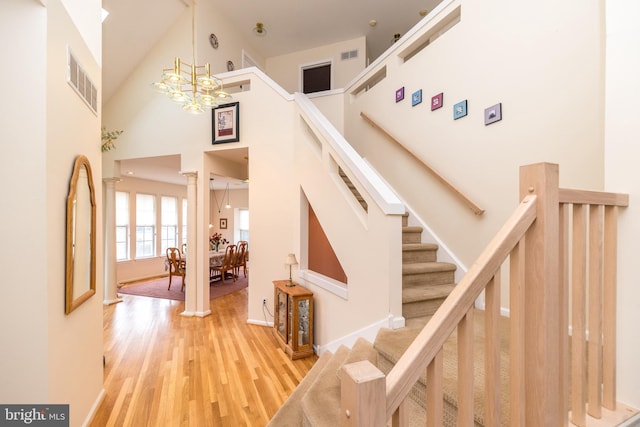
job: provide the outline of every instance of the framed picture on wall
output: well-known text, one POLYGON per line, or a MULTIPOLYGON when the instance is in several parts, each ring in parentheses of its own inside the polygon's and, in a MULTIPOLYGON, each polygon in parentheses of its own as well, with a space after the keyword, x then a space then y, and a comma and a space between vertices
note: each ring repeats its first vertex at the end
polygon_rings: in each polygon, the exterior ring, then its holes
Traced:
POLYGON ((219 107, 212 109, 212 125, 213 137, 212 144, 235 142, 239 142, 239 102, 235 102, 219 106, 219 107))
POLYGON ((455 104, 453 107, 453 116, 454 120, 456 120, 463 117, 467 115, 467 100, 465 100, 455 104))
POLYGON ((485 109, 484 116, 485 122, 485 126, 496 122, 502 120, 502 109, 501 102, 497 104, 492 106, 485 109))
POLYGON ((419 89, 412 94, 412 106, 415 106, 421 103, 422 101, 422 89, 419 89))
POLYGON ((433 111, 442 107, 443 105, 443 93, 441 92, 431 98, 431 111, 433 111))
POLYGON ((220 218, 220 229, 227 229, 227 218, 220 218))

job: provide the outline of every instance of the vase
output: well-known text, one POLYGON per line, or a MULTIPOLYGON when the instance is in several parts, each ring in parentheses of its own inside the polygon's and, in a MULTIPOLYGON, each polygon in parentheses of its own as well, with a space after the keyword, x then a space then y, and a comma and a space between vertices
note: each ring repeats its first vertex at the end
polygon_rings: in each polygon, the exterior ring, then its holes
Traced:
POLYGON ((215 252, 218 252, 219 250, 219 243, 214 243, 214 248, 215 252))

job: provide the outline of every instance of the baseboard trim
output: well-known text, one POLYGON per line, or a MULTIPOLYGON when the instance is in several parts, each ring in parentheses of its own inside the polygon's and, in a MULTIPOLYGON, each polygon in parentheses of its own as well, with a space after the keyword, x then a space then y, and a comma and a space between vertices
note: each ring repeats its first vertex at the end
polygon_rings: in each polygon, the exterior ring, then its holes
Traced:
POLYGON ((358 338, 363 338, 372 343, 373 343, 380 328, 390 328, 392 319, 395 321, 399 318, 389 316, 389 317, 381 320, 363 328, 350 334, 344 336, 327 344, 314 346, 316 350, 316 354, 321 355, 323 352, 328 351, 335 352, 339 347, 343 345, 349 348, 351 348, 358 338))
POLYGON ((93 420, 98 409, 102 403, 106 395, 106 392, 104 388, 101 389, 84 421, 83 420, 82 427, 89 426, 93 420))
POLYGON ((275 323, 271 322, 264 321, 262 320, 248 319, 247 322, 247 324, 257 325, 260 326, 273 327, 275 323))

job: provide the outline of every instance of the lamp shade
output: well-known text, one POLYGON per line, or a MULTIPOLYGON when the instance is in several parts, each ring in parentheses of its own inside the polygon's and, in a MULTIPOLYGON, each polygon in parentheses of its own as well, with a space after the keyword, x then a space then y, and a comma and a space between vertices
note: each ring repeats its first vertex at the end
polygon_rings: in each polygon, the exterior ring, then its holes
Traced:
POLYGON ((299 264, 294 253, 289 253, 291 254, 288 254, 285 261, 285 265, 291 266, 299 264))

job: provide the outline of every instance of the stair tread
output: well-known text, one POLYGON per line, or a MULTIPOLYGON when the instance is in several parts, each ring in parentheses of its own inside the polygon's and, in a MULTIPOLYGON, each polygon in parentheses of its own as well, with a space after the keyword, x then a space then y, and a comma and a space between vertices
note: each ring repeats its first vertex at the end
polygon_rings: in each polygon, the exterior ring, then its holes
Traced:
POLYGON ((438 285, 434 286, 430 285, 420 285, 404 288, 402 294, 402 303, 408 303, 428 300, 446 298, 455 287, 455 284, 446 284, 444 285, 438 285))
POLYGON ((423 231, 423 227, 419 226, 406 226, 402 227, 402 232, 405 233, 416 233, 420 232, 421 233, 423 231))
POLYGON ((377 359, 377 353, 371 343, 363 339, 358 339, 351 349, 341 346, 311 386, 301 401, 301 409, 307 421, 312 425, 339 425, 340 389, 341 385, 340 378, 343 365, 362 360, 369 360, 374 366, 377 359))
POLYGON ((310 371, 305 376, 282 406, 278 410, 271 419, 266 427, 274 427, 288 425, 300 425, 302 421, 302 409, 300 403, 302 399, 312 385, 322 372, 325 367, 334 355, 329 351, 325 351, 314 364, 310 371))
POLYGON ((448 272, 456 270, 456 265, 451 263, 443 262, 439 262, 425 262, 405 264, 402 265, 402 271, 403 275, 418 274, 436 272, 448 272))
POLYGON ((405 251, 415 251, 432 250, 436 250, 439 248, 437 244, 431 243, 404 243, 402 246, 402 250, 405 251))
POLYGON ((309 388, 307 392, 301 399, 301 409, 303 414, 303 418, 309 418, 313 419, 320 418, 334 418, 339 417, 339 398, 340 383, 336 375, 337 371, 349 354, 349 349, 344 346, 340 346, 324 368, 318 377, 309 388))
MULTIPOLYGON (((416 322, 414 326, 396 330, 380 329, 373 344, 379 354, 379 368, 387 374, 421 331, 420 323, 416 322)), ((443 368, 442 384, 444 401, 454 409, 458 407, 457 372, 458 359, 457 336, 456 328, 444 343, 443 352, 443 368)), ((499 341, 501 346, 499 367, 500 373, 500 419, 502 425, 509 425, 509 318, 500 315, 500 336, 499 341)), ((485 355, 486 338, 485 333, 485 313, 481 310, 473 309, 473 337, 474 341, 472 346, 474 359, 481 360, 485 355)), ((475 425, 485 425, 485 388, 481 386, 475 389, 473 414, 475 425)), ((409 393, 409 397, 417 402, 424 408, 425 396, 425 377, 424 370, 417 382, 409 393)), ((475 363, 473 371, 474 379, 474 384, 482 384, 485 373, 484 363, 475 363)), ((445 413, 447 408, 445 404, 445 413)))

